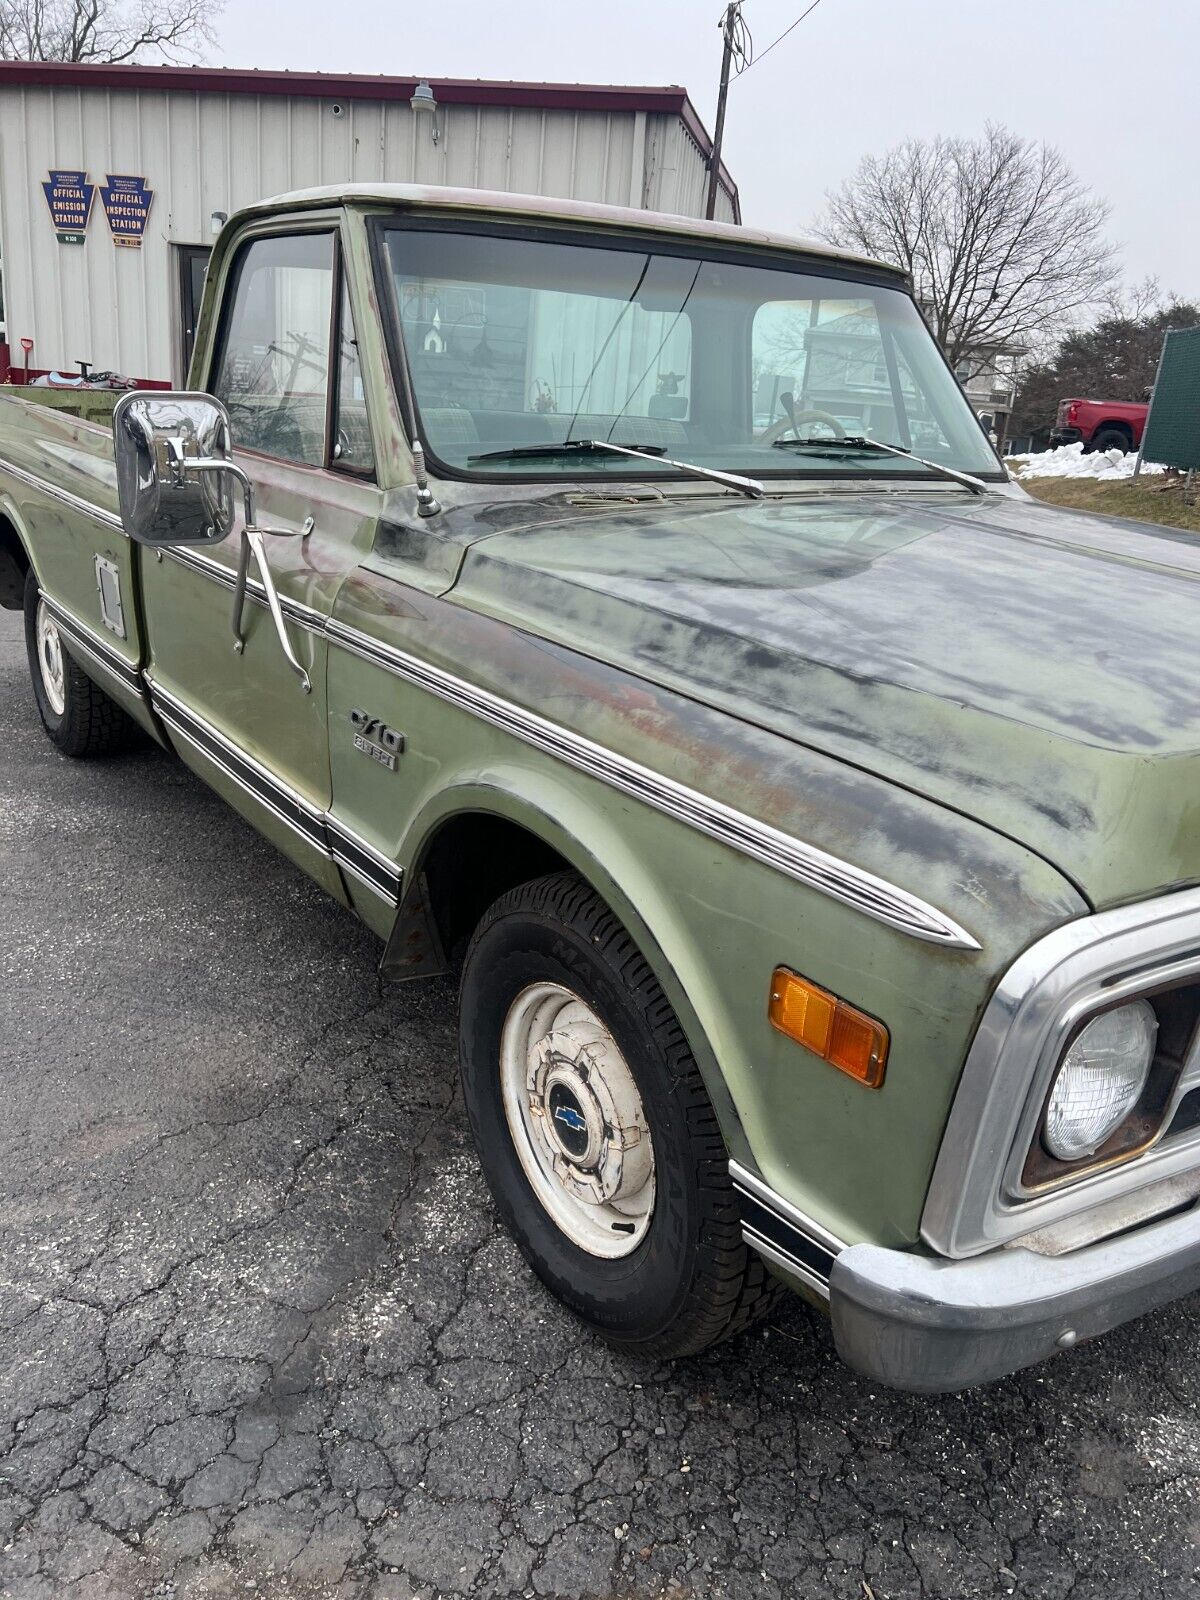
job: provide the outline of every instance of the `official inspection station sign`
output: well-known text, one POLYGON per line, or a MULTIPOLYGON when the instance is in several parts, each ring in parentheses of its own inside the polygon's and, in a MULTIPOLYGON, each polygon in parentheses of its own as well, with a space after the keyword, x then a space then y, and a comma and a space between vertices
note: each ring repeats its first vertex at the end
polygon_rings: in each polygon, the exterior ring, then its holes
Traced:
POLYGON ((96 186, 88 181, 88 173, 82 170, 58 170, 50 169, 48 181, 42 185, 58 240, 62 244, 83 245, 93 202, 96 186))
POLYGON ((100 186, 100 194, 114 244, 129 248, 140 248, 155 192, 146 187, 144 176, 107 174, 108 184, 100 186))

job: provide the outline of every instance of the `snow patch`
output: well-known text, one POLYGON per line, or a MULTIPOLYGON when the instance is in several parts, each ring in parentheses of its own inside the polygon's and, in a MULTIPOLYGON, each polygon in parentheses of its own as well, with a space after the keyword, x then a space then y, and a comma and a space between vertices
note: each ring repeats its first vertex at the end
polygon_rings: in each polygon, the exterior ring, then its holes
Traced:
MULTIPOLYGON (((1082 441, 1039 453, 1007 458, 1005 463, 1013 477, 1019 480, 1030 478, 1090 478, 1114 481, 1132 478, 1137 452, 1125 452, 1115 448, 1105 452, 1085 453, 1082 441)), ((1162 465, 1143 461, 1142 474, 1159 474, 1167 470, 1162 465)))

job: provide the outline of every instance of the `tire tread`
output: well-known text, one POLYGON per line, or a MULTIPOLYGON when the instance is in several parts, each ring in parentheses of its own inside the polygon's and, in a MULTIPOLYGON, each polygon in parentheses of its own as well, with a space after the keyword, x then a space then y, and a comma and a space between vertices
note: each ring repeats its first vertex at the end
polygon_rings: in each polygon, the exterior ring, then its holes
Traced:
POLYGON ((568 925, 597 948, 609 969, 620 977, 661 1049, 675 1095, 682 1108, 696 1164, 703 1213, 695 1273, 687 1304, 673 1325, 659 1338, 638 1343, 638 1352, 657 1359, 689 1355, 740 1334, 769 1313, 786 1290, 742 1239, 739 1210, 728 1167, 728 1152, 713 1105, 677 1017, 648 962, 616 916, 583 879, 575 873, 561 872, 526 882, 506 892, 486 911, 471 940, 471 950, 493 925, 507 916, 531 914, 568 925))

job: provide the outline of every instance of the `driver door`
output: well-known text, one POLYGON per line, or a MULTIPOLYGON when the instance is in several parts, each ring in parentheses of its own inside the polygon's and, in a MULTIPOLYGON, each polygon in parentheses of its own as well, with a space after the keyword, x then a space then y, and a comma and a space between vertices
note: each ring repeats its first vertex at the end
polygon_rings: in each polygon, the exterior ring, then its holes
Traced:
POLYGON ((173 548, 143 563, 152 699, 180 754, 236 808, 338 898, 346 899, 343 881, 329 853, 323 822, 331 797, 326 695, 327 644, 321 630, 343 582, 369 548, 380 497, 372 472, 373 451, 364 419, 351 302, 342 267, 338 226, 326 215, 318 221, 253 233, 241 244, 225 280, 225 309, 207 387, 229 410, 234 457, 254 484, 258 525, 283 611, 284 630, 303 677, 285 655, 252 560, 239 641, 234 629, 234 588, 243 534, 206 548, 173 548), (353 429, 340 421, 344 408, 355 413, 353 429))

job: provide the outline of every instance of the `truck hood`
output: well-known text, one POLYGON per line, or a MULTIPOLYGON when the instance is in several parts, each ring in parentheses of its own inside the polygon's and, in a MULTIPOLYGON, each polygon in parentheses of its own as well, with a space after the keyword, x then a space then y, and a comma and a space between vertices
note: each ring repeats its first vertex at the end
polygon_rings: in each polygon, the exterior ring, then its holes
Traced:
POLYGON ((755 503, 705 500, 582 514, 554 525, 486 536, 468 551, 454 598, 888 779, 973 817, 1033 849, 1065 873, 1097 908, 1200 879, 1200 543, 1183 534, 1041 506, 1016 488, 971 500, 950 492, 808 496, 755 503))

